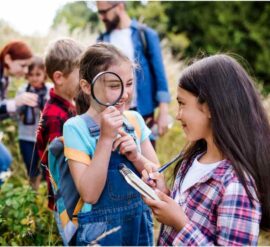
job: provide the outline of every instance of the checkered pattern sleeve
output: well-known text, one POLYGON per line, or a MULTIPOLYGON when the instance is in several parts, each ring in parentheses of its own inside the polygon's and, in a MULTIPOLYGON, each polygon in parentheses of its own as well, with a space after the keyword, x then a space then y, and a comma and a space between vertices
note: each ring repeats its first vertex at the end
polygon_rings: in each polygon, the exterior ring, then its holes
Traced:
MULTIPOLYGON (((210 237, 200 231, 199 225, 208 224, 209 219, 200 216, 200 222, 195 223, 191 221, 178 233, 173 242, 173 245, 197 245, 201 246, 206 245, 219 245, 228 246, 257 245, 261 215, 261 209, 260 204, 256 199, 250 200, 243 185, 237 180, 232 180, 225 185, 222 192, 223 196, 217 208, 216 234, 215 241, 208 239, 210 237)), ((254 196, 255 191, 250 182, 249 184, 249 188, 254 196)))

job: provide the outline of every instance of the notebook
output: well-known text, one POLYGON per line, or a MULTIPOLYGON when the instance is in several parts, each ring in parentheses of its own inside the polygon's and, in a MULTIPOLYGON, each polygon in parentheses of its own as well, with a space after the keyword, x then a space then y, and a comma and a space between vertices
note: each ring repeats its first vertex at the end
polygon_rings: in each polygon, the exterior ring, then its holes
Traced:
POLYGON ((141 194, 146 197, 152 199, 156 200, 161 201, 153 189, 148 185, 131 170, 124 165, 125 164, 120 164, 119 166, 119 170, 128 184, 130 185, 141 194))

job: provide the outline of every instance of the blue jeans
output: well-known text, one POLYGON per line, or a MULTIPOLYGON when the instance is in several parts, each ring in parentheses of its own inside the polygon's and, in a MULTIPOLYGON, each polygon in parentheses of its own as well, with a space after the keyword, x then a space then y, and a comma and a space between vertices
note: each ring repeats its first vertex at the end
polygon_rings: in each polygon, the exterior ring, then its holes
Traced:
POLYGON ((0 144, 0 172, 3 171, 7 171, 9 168, 12 162, 12 157, 8 149, 1 143, 0 144))
POLYGON ((28 141, 24 140, 19 140, 19 143, 21 152, 23 159, 24 162, 27 169, 28 176, 31 178, 36 177, 40 174, 39 159, 39 157, 37 151, 37 147, 35 146, 35 142, 28 141))
MULTIPOLYGON (((0 173, 8 170, 12 162, 12 157, 10 153, 6 147, 0 142, 0 173)), ((1 185, 3 181, 0 180, 0 185, 1 185)))

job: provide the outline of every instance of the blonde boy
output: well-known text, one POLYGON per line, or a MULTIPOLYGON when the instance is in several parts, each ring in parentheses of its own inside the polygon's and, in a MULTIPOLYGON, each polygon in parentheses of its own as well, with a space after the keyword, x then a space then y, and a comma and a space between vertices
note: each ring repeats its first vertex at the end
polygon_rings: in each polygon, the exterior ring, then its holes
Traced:
MULTIPOLYGON (((54 88, 51 89, 50 94, 50 98, 43 110, 37 133, 37 144, 39 156, 43 165, 47 166, 48 161, 46 148, 48 144, 56 137, 62 136, 63 126, 66 120, 75 115, 76 115, 76 111, 74 103, 75 92, 79 82, 79 57, 83 50, 81 46, 74 40, 69 38, 62 38, 49 44, 45 56, 45 63, 47 74, 54 84, 54 88)), ((48 205, 50 209, 54 210, 54 201, 52 189, 50 183, 48 173, 46 177, 49 191, 48 196, 49 196, 48 205)))

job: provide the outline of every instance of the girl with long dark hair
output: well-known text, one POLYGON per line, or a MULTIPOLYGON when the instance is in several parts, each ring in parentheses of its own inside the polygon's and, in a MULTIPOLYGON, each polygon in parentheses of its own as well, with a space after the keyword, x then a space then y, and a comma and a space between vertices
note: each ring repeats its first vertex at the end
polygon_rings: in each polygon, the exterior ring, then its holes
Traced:
POLYGON ((158 243, 160 245, 257 245, 259 228, 270 229, 270 129, 268 120, 253 82, 246 72, 238 62, 230 56, 220 54, 201 59, 185 69, 179 81, 177 96, 178 106, 177 118, 181 124, 189 142, 183 152, 183 157, 176 168, 174 186, 170 193, 166 186, 162 175, 149 168, 143 172, 145 179, 149 176, 155 180, 149 183, 158 189, 157 193, 160 197, 162 202, 145 199, 146 203, 150 206, 158 220, 163 223, 158 243))

